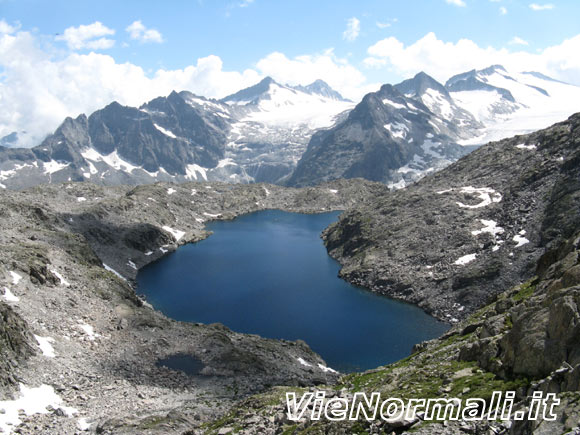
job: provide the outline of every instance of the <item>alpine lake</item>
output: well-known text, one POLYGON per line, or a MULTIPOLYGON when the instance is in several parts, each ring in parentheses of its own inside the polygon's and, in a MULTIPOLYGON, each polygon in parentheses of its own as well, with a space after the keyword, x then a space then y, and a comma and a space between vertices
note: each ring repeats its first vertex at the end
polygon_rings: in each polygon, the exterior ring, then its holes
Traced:
MULTIPOLYGON (((139 293, 144 295, 149 303, 169 317, 182 321, 209 323, 219 322, 238 332, 257 334, 263 337, 292 340, 301 339, 324 358, 330 368, 343 372, 366 370, 397 361, 409 355, 414 344, 439 336, 450 327, 428 315, 417 307, 381 296, 349 284, 338 277, 339 264, 329 256, 320 237, 321 232, 339 217, 340 212, 317 214, 302 214, 268 210, 241 216, 231 221, 216 221, 208 223, 206 228, 214 233, 203 241, 186 245, 140 270, 137 279, 139 293)), ((187 371, 179 360, 175 368, 187 371)))

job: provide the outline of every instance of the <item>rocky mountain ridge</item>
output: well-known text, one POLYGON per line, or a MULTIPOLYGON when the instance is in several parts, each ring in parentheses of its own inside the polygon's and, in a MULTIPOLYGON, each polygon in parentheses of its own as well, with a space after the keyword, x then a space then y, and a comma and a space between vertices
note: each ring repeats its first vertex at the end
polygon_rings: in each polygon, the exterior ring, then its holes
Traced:
POLYGON ((255 85, 220 100, 208 99, 185 91, 154 99, 139 108, 124 107, 114 102, 86 117, 69 118, 39 146, 31 149, 7 149, 18 141, 17 133, 0 138, 0 188, 20 188, 45 183, 87 180, 104 185, 152 183, 158 181, 181 182, 200 180, 223 181, 235 183, 264 182, 293 186, 313 185, 329 179, 360 177, 383 182, 394 188, 401 188, 430 172, 441 168, 486 142, 535 130, 564 119, 579 109, 580 88, 551 79, 539 73, 512 73, 497 65, 478 71, 472 71, 454 76, 444 86, 423 72, 392 87, 388 85, 364 98, 350 116, 354 105, 319 79, 308 86, 282 85, 267 77, 255 85), (378 97, 384 104, 368 104, 378 97))
POLYGON ((80 115, 75 119, 67 118, 59 128, 38 146, 30 149, 0 147, 0 187, 21 188, 46 183, 86 180, 107 185, 151 183, 157 181, 180 182, 202 180, 237 182, 275 182, 290 173, 314 130, 331 125, 340 113, 351 108, 352 104, 322 81, 317 81, 308 86, 292 87, 279 84, 267 77, 258 84, 219 101, 198 96, 186 91, 172 93, 166 97, 159 97, 137 108, 123 106, 114 102, 88 116, 80 115))
POLYGON ((330 129, 318 132, 314 135, 288 183, 295 186, 314 185, 319 182, 342 177, 362 177, 387 184, 393 188, 401 188, 433 171, 438 170, 485 143, 538 130, 563 120, 579 110, 580 87, 563 83, 535 73, 511 73, 498 64, 482 70, 466 72, 452 77, 443 85, 423 72, 390 88, 384 85, 377 93, 368 94, 344 120, 330 129), (381 106, 376 100, 383 100, 381 106), (357 113, 364 113, 364 118, 357 113))

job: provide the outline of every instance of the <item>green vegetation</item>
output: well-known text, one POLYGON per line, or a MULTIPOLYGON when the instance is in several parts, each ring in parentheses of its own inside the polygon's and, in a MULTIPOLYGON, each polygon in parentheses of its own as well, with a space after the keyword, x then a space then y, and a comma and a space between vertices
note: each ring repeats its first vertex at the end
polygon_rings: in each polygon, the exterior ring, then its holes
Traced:
POLYGON ((533 295, 536 288, 537 282, 537 278, 535 277, 530 280, 520 285, 518 290, 516 294, 511 297, 514 302, 519 302, 528 298, 533 295))

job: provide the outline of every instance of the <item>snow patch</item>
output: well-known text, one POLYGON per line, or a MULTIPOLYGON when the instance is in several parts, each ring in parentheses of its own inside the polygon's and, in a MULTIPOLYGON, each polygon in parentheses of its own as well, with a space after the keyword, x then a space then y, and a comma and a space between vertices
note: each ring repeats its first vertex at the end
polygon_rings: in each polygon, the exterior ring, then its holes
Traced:
POLYGON ((234 162, 232 158, 227 158, 220 160, 218 163, 217 168, 220 168, 228 166, 237 166, 237 163, 234 162))
POLYGON ((207 170, 209 169, 200 166, 196 164, 191 164, 186 166, 186 174, 185 178, 191 180, 193 179, 198 180, 197 173, 199 173, 204 180, 207 181, 207 170))
POLYGON ((477 254, 470 254, 463 256, 456 260, 454 264, 457 265, 465 265, 475 260, 477 254))
POLYGON ((399 103, 397 103, 388 99, 385 99, 381 102, 383 102, 383 104, 392 106, 393 107, 396 109, 404 109, 408 108, 404 105, 399 103))
POLYGON ((337 371, 329 367, 322 365, 324 364, 319 363, 318 365, 319 369, 326 373, 328 372, 333 373, 338 373, 337 371))
POLYGON ((86 418, 80 418, 77 422, 77 428, 81 431, 88 431, 90 428, 92 424, 93 423, 89 423, 86 418))
POLYGON ((133 261, 129 260, 128 259, 127 265, 135 270, 139 270, 138 269, 136 265, 133 261))
POLYGON ((22 278, 22 276, 17 273, 13 271, 11 271, 9 272, 12 278, 12 281, 13 285, 18 285, 22 278))
POLYGON ((77 197, 77 202, 82 202, 86 201, 86 198, 84 197, 77 197))
POLYGON ((3 288, 4 292, 4 297, 7 302, 18 302, 20 299, 16 296, 6 287, 3 288))
POLYGON ((167 226, 163 226, 162 229, 172 234, 176 241, 179 241, 185 234, 185 232, 183 231, 172 229, 172 228, 167 226))
POLYGON ((466 193, 477 194, 481 200, 480 204, 472 205, 467 205, 461 202, 455 202, 459 207, 464 208, 473 209, 485 207, 493 203, 499 203, 502 199, 502 195, 493 189, 485 187, 481 188, 475 188, 470 186, 460 188, 460 193, 466 193))
POLYGON ((402 139, 406 136, 409 131, 409 129, 406 125, 401 123, 395 122, 396 123, 385 124, 384 127, 386 129, 390 132, 393 137, 402 139))
POLYGON ((52 174, 61 170, 69 166, 71 164, 69 163, 61 163, 54 160, 52 160, 48 162, 43 162, 44 174, 52 174))
POLYGON ((149 251, 143 254, 146 256, 149 256, 153 254, 153 251, 149 251))
POLYGON ((537 146, 532 144, 533 145, 520 144, 515 146, 515 147, 519 149, 532 150, 536 150, 537 148, 537 146))
POLYGON ((172 132, 168 130, 167 130, 155 123, 154 122, 154 127, 159 131, 170 138, 177 139, 177 136, 172 132))
POLYGON ((64 279, 64 277, 57 271, 53 269, 51 269, 50 272, 58 278, 60 282, 60 284, 66 286, 64 287, 69 287, 70 285, 70 283, 64 279))
MULTIPOLYGON (((516 242, 516 244, 515 248, 521 247, 522 246, 530 242, 527 238, 523 237, 523 235, 517 234, 519 235, 515 235, 512 240, 515 242, 516 242)), ((525 230, 524 233, 525 235, 525 230)))
POLYGON ((213 218, 216 218, 220 216, 220 214, 212 214, 204 212, 203 214, 206 216, 213 218))
MULTIPOLYGON (((407 184, 405 180, 403 178, 396 183, 390 183, 386 186, 391 190, 397 190, 405 188, 407 184)), ((399 168, 399 172, 400 170, 402 168, 399 168)))
POLYGON ((451 106, 449 102, 439 91, 429 88, 425 92, 422 96, 422 100, 425 105, 434 113, 438 113, 444 118, 450 120, 453 116, 453 111, 451 106))
POLYGON ((75 408, 69 407, 62 405, 63 401, 59 395, 55 392, 52 386, 44 385, 34 388, 30 388, 23 384, 20 384, 20 398, 13 400, 0 401, 0 410, 5 411, 0 413, 0 431, 7 433, 11 433, 16 427, 22 423, 20 416, 20 410, 27 416, 31 416, 37 414, 47 414, 50 412, 47 408, 51 406, 56 409, 60 408, 68 417, 78 412, 75 408))
POLYGON ((103 263, 103 267, 108 271, 111 272, 121 279, 125 281, 128 281, 122 275, 112 268, 107 265, 103 263))
POLYGON ((171 195, 177 191, 173 188, 168 188, 167 190, 167 194, 170 195, 171 195))
POLYGON ((306 367, 311 367, 311 364, 305 361, 303 358, 299 357, 298 359, 297 357, 298 362, 302 365, 306 367))
POLYGON ((54 350, 54 349, 51 344, 55 341, 52 337, 43 337, 36 335, 34 335, 35 338, 42 353, 45 357, 53 358, 56 356, 54 350))
MULTIPOLYGON (((117 170, 120 170, 131 173, 134 169, 141 169, 143 168, 134 165, 122 159, 118 154, 116 150, 111 153, 107 155, 102 155, 92 148, 89 148, 84 151, 80 153, 86 160, 90 160, 94 162, 104 162, 109 166, 117 170)), ((101 176, 101 179, 104 174, 104 172, 101 176)))
POLYGON ((504 228, 497 226, 497 222, 490 220, 480 219, 481 223, 485 226, 481 229, 470 232, 475 236, 479 235, 483 233, 489 233, 493 235, 494 237, 504 232, 504 228))
POLYGON ((96 338, 100 336, 100 335, 94 332, 94 328, 90 325, 85 323, 80 323, 79 326, 82 331, 88 336, 89 340, 93 341, 96 338))

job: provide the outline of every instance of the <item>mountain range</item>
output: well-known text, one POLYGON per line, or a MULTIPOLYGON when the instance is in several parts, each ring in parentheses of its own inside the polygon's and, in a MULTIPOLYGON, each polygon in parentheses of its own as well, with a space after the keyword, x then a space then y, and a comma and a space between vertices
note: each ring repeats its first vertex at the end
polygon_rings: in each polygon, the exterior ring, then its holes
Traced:
POLYGON ((379 91, 368 94, 357 104, 347 100, 320 79, 307 86, 282 85, 268 77, 251 87, 219 100, 209 99, 184 91, 157 98, 138 108, 123 106, 115 102, 91 114, 67 119, 39 145, 30 149, 8 147, 18 143, 18 134, 14 132, 0 139, 0 188, 20 188, 43 183, 86 180, 106 185, 151 183, 158 181, 222 181, 238 183, 265 182, 295 186, 311 185, 332 179, 360 177, 385 183, 394 188, 403 187, 430 172, 444 167, 487 141, 532 131, 563 119, 579 108, 580 88, 557 81, 538 73, 511 73, 497 65, 483 70, 466 72, 452 77, 443 85, 423 72, 396 85, 383 85, 379 91))

